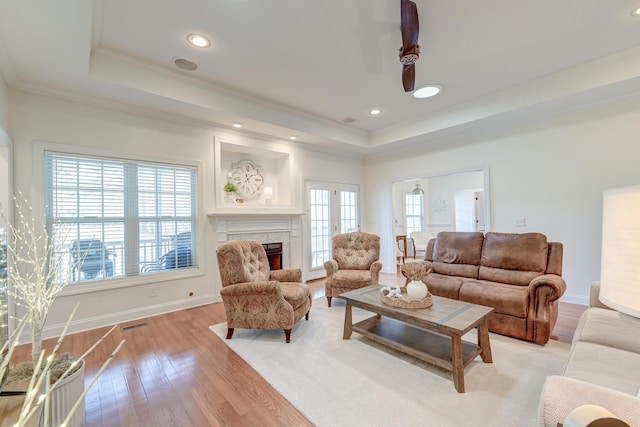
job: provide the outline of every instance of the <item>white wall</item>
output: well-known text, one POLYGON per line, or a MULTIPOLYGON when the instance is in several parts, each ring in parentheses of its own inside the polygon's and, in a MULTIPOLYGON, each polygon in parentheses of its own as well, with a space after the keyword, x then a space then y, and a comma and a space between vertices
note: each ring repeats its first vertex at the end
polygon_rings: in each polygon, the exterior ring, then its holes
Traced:
POLYGON ((5 207, 9 205, 9 199, 11 179, 11 140, 9 136, 9 90, 0 72, 0 204, 5 207))
MULTIPOLYGON (((94 149, 121 158, 160 160, 201 164, 199 202, 199 233, 201 245, 200 275, 168 281, 151 282, 150 278, 140 285, 83 294, 69 295, 74 286, 69 286, 57 300, 51 312, 45 334, 49 336, 56 334, 77 300, 81 302, 73 328, 74 332, 219 300, 220 279, 215 258, 215 219, 206 216, 215 206, 215 190, 223 187, 214 183, 214 137, 229 141, 251 141, 241 133, 223 129, 208 129, 101 108, 24 93, 15 93, 12 102, 11 126, 13 131, 14 153, 15 187, 31 197, 33 206, 41 208, 43 198, 42 165, 34 148, 34 141, 80 146, 84 149, 94 149), (157 286, 157 296, 151 297, 151 286, 157 286)), ((298 192, 303 175, 310 175, 322 179, 338 179, 360 185, 363 171, 360 161, 329 154, 317 153, 294 147, 296 188, 298 192)), ((266 141, 270 143, 290 144, 290 142, 266 141)), ((252 141, 257 145, 265 141, 252 141)), ((299 252, 303 248, 291 248, 299 252)))
POLYGON ((7 134, 9 134, 9 89, 1 73, 0 74, 0 145, 7 144, 7 134))
POLYGON ((630 98, 611 105, 605 105, 555 118, 516 126, 511 129, 478 130, 415 151, 381 156, 370 156, 365 163, 368 200, 365 210, 370 228, 380 233, 383 241, 383 257, 384 272, 393 267, 391 203, 391 182, 399 180, 451 171, 490 165, 490 180, 491 230, 505 232, 543 232, 550 241, 564 242, 563 275, 567 281, 568 289, 563 300, 587 304, 590 282, 599 279, 600 263, 602 191, 608 188, 640 183, 640 98, 630 98), (526 227, 513 227, 513 217, 526 217, 526 227))

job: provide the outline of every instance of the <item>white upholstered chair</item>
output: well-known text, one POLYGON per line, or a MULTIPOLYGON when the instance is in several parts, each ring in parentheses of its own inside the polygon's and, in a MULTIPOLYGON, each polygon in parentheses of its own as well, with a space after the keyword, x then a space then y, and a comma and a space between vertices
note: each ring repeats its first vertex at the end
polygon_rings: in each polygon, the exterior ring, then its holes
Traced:
POLYGON ((424 259, 426 252, 427 245, 430 239, 434 238, 429 232, 423 231, 418 232, 410 232, 410 243, 411 248, 408 252, 412 253, 414 259, 424 259))

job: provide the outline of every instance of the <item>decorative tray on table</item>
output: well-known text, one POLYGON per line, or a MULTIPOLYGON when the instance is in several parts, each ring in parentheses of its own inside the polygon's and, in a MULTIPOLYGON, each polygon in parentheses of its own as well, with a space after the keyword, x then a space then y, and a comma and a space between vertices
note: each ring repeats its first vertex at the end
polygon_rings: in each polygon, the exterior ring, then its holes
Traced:
POLYGON ((395 288, 387 287, 383 287, 381 290, 381 301, 385 304, 396 307, 403 308, 425 308, 429 307, 433 304, 432 296, 429 292, 426 297, 419 299, 415 299, 408 296, 406 287, 395 288))

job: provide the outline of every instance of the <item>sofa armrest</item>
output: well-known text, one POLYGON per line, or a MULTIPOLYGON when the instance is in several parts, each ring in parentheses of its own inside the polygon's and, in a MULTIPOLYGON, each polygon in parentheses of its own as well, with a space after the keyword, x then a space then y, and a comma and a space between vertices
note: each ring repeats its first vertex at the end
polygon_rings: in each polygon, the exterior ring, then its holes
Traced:
POLYGON ((587 427, 591 426, 622 427, 630 427, 629 425, 606 409, 601 406, 589 404, 587 405, 583 405, 576 408, 568 414, 563 423, 563 427, 587 427))
POLYGON ((381 261, 374 261, 371 265, 369 269, 371 273, 371 283, 374 284, 379 284, 379 274, 382 268, 382 264, 381 261))
POLYGON ((331 278, 333 275, 338 269, 338 264, 336 260, 332 259, 330 259, 324 263, 324 267, 326 271, 326 275, 327 279, 331 278))
POLYGON ((553 274, 544 274, 533 279, 529 285, 529 294, 532 300, 540 300, 543 296, 545 299, 545 305, 558 299, 565 293, 567 286, 565 280, 560 276, 553 274))
POLYGON ((276 280, 282 282, 302 282, 302 274, 301 269, 281 269, 279 270, 274 270, 270 271, 270 280, 276 280))
POLYGON ((599 300, 600 286, 600 281, 595 281, 591 283, 590 294, 589 307, 595 307, 607 309, 611 309, 610 307, 604 304, 599 300))
POLYGON ((599 405, 632 426, 640 425, 640 398, 616 390, 568 377, 554 375, 546 378, 541 394, 539 405, 539 421, 541 426, 554 427, 563 422, 569 413, 578 407, 587 404, 599 405))

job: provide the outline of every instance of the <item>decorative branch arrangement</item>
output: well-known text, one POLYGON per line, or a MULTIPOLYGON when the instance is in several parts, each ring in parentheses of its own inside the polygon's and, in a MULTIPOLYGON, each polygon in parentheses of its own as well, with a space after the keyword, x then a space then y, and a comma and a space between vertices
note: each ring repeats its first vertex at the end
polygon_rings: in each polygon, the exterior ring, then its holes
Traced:
POLYGON ((427 271, 426 265, 422 263, 407 263, 402 266, 401 269, 406 277, 411 281, 419 281, 432 272, 432 268, 427 271))
POLYGON ((8 222, 4 212, 0 207, 0 214, 3 220, 8 225, 9 236, 5 258, 12 261, 7 265, 7 278, 11 281, 12 287, 7 294, 15 298, 16 304, 25 308, 31 328, 32 344, 32 360, 35 365, 41 354, 42 333, 50 308, 56 298, 69 281, 69 273, 63 274, 62 263, 63 259, 62 254, 54 252, 55 236, 50 234, 46 226, 46 219, 36 220, 31 207, 20 192, 20 198, 14 197, 14 201, 17 215, 15 227, 8 222))
MULTIPOLYGON (((64 373, 52 384, 51 369, 56 360, 61 345, 78 307, 77 303, 68 320, 50 355, 45 358, 45 353, 42 349, 42 332, 51 306, 69 280, 69 272, 62 266, 63 254, 55 251, 55 243, 57 239, 48 232, 45 218, 39 221, 34 218, 31 206, 27 202, 20 192, 20 199, 14 197, 17 226, 9 223, 0 205, 0 214, 8 230, 8 238, 6 253, 2 254, 8 262, 6 278, 0 277, 0 288, 8 295, 12 296, 18 306, 24 307, 25 313, 0 350, 0 392, 11 368, 9 363, 23 331, 27 324, 31 326, 32 361, 33 367, 20 413, 15 425, 19 427, 27 425, 33 417, 42 413, 41 425, 47 427, 51 424, 49 407, 51 395, 58 382, 74 371, 87 355, 97 347, 118 325, 113 327, 81 356, 74 357, 64 373)), ((82 407, 86 393, 119 351, 126 340, 122 340, 111 354, 60 425, 67 427, 74 413, 82 407)), ((1 317, 7 313, 0 313, 1 317)))

